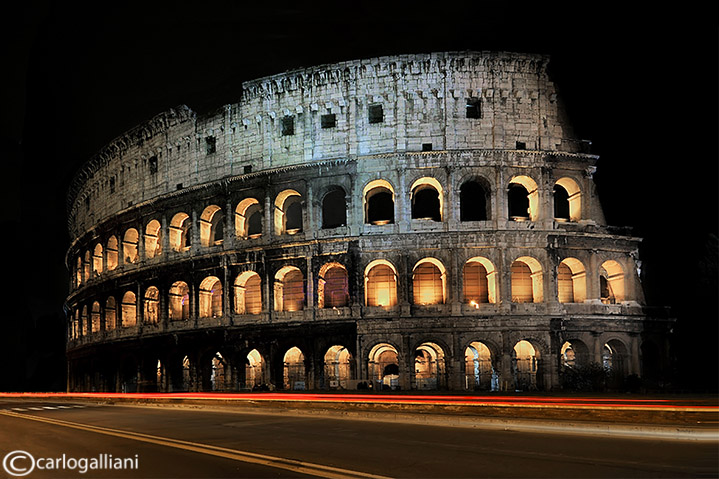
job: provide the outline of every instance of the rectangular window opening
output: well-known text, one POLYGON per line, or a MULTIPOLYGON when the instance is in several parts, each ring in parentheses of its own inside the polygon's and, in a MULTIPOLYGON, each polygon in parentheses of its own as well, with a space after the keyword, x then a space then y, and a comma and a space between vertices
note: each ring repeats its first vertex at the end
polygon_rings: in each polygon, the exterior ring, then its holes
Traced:
POLYGON ((432 151, 433 147, 432 143, 423 143, 422 146, 422 151, 432 151))
POLYGON ((481 102, 480 98, 476 97, 471 97, 466 99, 466 118, 478 119, 481 118, 481 102))
POLYGON ((383 123, 383 108, 381 104, 375 104, 369 105, 368 112, 368 118, 370 124, 379 123, 383 123))
POLYGON ((216 152, 216 138, 211 136, 210 137, 206 137, 205 142, 206 140, 206 152, 207 154, 211 154, 216 152))
POLYGON ((321 116, 321 128, 334 128, 336 125, 336 118, 335 114, 329 113, 330 114, 325 114, 321 116))
POLYGON ((294 135, 294 116, 287 116, 282 118, 282 122, 281 126, 282 130, 282 136, 289 136, 294 135))
POLYGON ((158 161, 157 156, 152 156, 154 157, 149 158, 148 163, 149 168, 149 172, 152 174, 156 174, 158 170, 158 161))

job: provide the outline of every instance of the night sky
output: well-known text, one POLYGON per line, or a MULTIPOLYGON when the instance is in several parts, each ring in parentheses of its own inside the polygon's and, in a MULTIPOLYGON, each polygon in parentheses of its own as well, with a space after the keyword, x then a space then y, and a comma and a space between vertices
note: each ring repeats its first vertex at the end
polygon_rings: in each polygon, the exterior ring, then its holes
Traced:
POLYGON ((645 238, 642 249, 644 283, 649 303, 671 306, 677 319, 678 389, 717 388, 717 225, 719 201, 717 197, 717 24, 708 12, 579 9, 553 10, 545 5, 500 7, 473 2, 410 3, 390 7, 390 2, 357 2, 365 6, 312 8, 306 1, 287 7, 263 7, 261 2, 198 2, 191 7, 102 2, 80 6, 46 0, 7 15, 3 30, 4 81, 2 109, 3 189, 3 251, 6 257, 3 329, 0 338, 0 390, 64 390, 64 300, 69 287, 64 258, 69 242, 66 226, 65 196, 74 172, 97 151, 125 131, 167 109, 184 103, 199 114, 240 99, 242 82, 296 68, 385 55, 454 50, 498 50, 551 54, 551 70, 579 137, 592 141, 592 152, 601 155, 596 180, 608 223, 633 227, 636 234, 645 238), (701 371, 691 364, 699 360, 708 366, 701 371))

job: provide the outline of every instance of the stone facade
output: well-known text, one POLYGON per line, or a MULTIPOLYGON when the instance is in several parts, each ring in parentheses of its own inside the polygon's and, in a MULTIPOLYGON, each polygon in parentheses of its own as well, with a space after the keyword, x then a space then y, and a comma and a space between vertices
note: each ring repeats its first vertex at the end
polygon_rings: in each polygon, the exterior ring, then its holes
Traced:
POLYGON ((66 258, 72 281, 68 302, 69 390, 200 390, 360 388, 524 390, 561 388, 564 374, 596 363, 611 371, 615 386, 627 375, 643 375, 642 351, 650 347, 659 359, 667 355, 662 332, 668 320, 653 317, 644 303, 637 271, 639 238, 606 225, 592 179, 598 157, 588 153, 588 142, 575 138, 547 70, 548 57, 509 53, 453 52, 377 58, 308 68, 243 83, 241 101, 200 117, 184 106, 163 113, 112 141, 80 170, 68 194, 69 228, 73 241, 66 258))

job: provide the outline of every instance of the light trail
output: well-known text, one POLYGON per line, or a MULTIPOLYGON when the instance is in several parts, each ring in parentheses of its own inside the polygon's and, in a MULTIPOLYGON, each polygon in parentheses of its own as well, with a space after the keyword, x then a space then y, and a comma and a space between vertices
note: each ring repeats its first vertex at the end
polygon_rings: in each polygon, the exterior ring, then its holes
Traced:
POLYGON ((53 399, 91 399, 95 400, 110 399, 135 400, 176 400, 286 402, 359 404, 438 405, 501 407, 576 408, 669 410, 698 411, 706 412, 719 411, 719 404, 702 404, 702 401, 689 399, 652 399, 581 397, 502 396, 409 395, 364 394, 270 393, 1 393, 0 398, 53 399))

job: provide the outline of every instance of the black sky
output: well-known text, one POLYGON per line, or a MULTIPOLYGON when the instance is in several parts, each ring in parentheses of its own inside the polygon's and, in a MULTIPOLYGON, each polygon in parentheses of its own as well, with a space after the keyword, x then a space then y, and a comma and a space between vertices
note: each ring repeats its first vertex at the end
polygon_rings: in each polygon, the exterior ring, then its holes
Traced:
POLYGON ((84 6, 50 1, 30 4, 5 19, 8 26, 2 31, 6 86, 3 90, 2 141, 4 154, 3 195, 3 248, 13 293, 6 288, 6 304, 12 299, 0 348, 16 372, 0 375, 0 388, 62 388, 62 360, 46 375, 36 365, 59 358, 64 346, 62 307, 69 281, 63 258, 69 242, 65 225, 65 196, 74 171, 97 151, 125 131, 167 109, 184 103, 200 114, 239 100, 241 82, 304 66, 385 55, 452 50, 502 50, 551 54, 553 73, 579 137, 593 141, 593 152, 601 156, 596 180, 609 224, 632 227, 645 239, 642 248, 649 300, 675 307, 687 326, 686 337, 703 333, 714 360, 717 352, 716 274, 717 192, 717 24, 711 12, 573 7, 569 10, 546 6, 543 1, 528 5, 475 2, 400 3, 384 2, 337 2, 320 7, 302 1, 288 7, 265 6, 260 2, 198 2, 191 6, 98 2, 84 6), (683 271, 679 282, 666 272, 671 269, 683 271))

